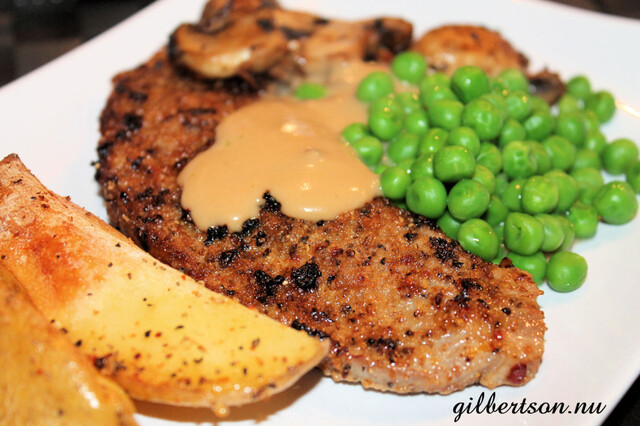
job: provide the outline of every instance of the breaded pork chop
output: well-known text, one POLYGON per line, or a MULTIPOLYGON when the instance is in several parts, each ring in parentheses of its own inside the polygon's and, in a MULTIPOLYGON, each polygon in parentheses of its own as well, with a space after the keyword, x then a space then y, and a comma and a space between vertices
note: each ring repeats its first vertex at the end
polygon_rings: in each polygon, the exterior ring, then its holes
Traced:
MULTIPOLYGON (((489 387, 504 385, 523 385, 534 377, 542 359, 545 325, 536 298, 541 292, 527 274, 515 268, 499 267, 468 253, 442 233, 432 222, 395 207, 382 197, 332 220, 311 223, 282 215, 278 201, 266 193, 260 216, 246 221, 241 232, 231 234, 224 226, 199 231, 181 205, 177 175, 190 159, 214 143, 216 127, 226 115, 258 98, 259 79, 250 84, 240 79, 203 81, 175 69, 162 51, 141 66, 114 78, 114 89, 103 112, 96 173, 112 224, 157 258, 203 282, 211 290, 225 294, 284 323, 331 343, 330 355, 319 365, 323 372, 339 381, 359 382, 366 387, 403 393, 416 392, 450 393, 477 382, 489 387)), ((252 164, 238 164, 239 173, 252 164)))

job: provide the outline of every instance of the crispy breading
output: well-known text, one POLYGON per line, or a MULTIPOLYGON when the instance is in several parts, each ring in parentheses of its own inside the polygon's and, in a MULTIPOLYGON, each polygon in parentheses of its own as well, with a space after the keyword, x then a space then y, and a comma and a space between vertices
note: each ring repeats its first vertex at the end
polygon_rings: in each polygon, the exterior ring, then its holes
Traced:
MULTIPOLYGON (((398 392, 436 392, 446 394, 478 382, 489 387, 524 384, 534 377, 542 358, 545 327, 542 313, 535 299, 541 292, 527 273, 514 268, 502 268, 468 253, 442 233, 433 223, 393 206, 382 198, 327 222, 311 223, 283 216, 277 201, 267 194, 259 217, 245 221, 242 232, 229 233, 224 226, 199 231, 181 205, 177 175, 189 160, 215 142, 216 127, 224 116, 256 99, 260 84, 253 87, 239 79, 204 82, 175 70, 161 51, 144 65, 114 78, 114 90, 102 114, 97 177, 112 223, 152 255, 202 281, 213 291, 225 294, 288 325, 331 343, 331 352, 321 365, 324 373, 340 381, 361 382, 365 387, 398 392)), ((239 173, 252 164, 238 164, 239 173)))

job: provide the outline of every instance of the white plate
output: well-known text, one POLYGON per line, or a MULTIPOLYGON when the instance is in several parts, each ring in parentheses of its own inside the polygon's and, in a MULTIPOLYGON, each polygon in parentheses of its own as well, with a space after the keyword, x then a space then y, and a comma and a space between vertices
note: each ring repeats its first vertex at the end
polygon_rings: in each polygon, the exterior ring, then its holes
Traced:
MULTIPOLYGON (((569 294, 554 293, 545 286, 546 294, 539 299, 546 316, 548 328, 544 361, 536 379, 522 388, 500 388, 495 391, 496 402, 549 404, 564 403, 572 410, 576 401, 606 405, 606 410, 598 414, 463 414, 459 424, 597 424, 604 419, 640 372, 640 343, 636 327, 640 322, 640 265, 637 246, 640 239, 640 219, 621 227, 601 225, 595 239, 579 242, 574 248, 586 257, 590 267, 588 280, 579 290, 569 294)), ((110 78, 117 72, 137 65, 163 45, 170 31, 181 21, 196 21, 205 0, 161 0, 108 32, 59 59, 0 90, 0 156, 16 151, 44 184, 102 217, 106 216, 90 162, 96 159, 95 149, 98 138, 98 117, 110 90, 110 78)), ((531 58, 533 70, 546 65, 567 77, 584 72, 589 76, 595 88, 611 90, 623 102, 640 111, 640 84, 636 83, 640 67, 640 22, 600 15, 541 2, 496 0, 477 2, 470 0, 442 1, 310 1, 285 1, 288 6, 316 11, 324 15, 357 18, 378 15, 398 15, 415 22, 417 35, 426 29, 444 23, 476 23, 496 29, 531 58)), ((312 372, 293 389, 262 403, 232 410, 232 416, 219 424, 290 424, 325 425, 452 424, 455 404, 475 402, 484 391, 485 401, 493 392, 476 386, 446 397, 427 395, 400 396, 363 390, 360 386, 337 384, 312 372)), ((174 409, 140 404, 139 422, 148 426, 178 422, 216 422, 215 417, 207 410, 174 409)), ((620 110, 615 119, 604 128, 609 139, 625 136, 640 142, 640 120, 620 110)))

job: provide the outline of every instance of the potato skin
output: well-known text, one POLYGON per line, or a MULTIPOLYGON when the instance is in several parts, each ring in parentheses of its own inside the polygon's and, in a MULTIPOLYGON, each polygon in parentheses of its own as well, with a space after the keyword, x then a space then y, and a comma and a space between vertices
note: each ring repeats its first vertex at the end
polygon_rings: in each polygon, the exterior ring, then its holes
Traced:
POLYGON ((72 342, 106 374, 110 376, 134 398, 177 405, 219 408, 256 401, 286 388, 318 363, 327 353, 327 344, 274 321, 222 295, 211 292, 190 278, 152 258, 107 224, 66 199, 47 190, 22 164, 16 156, 9 156, 0 163, 0 265, 11 271, 26 290, 35 305, 57 328, 65 330, 72 342))

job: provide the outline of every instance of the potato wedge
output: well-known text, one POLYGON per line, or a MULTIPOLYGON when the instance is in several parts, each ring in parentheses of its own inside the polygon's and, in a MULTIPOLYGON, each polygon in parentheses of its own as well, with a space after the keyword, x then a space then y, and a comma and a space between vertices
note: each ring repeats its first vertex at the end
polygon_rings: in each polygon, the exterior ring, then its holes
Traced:
POLYGON ((0 162, 0 263, 13 273, 26 290, 35 305, 55 326, 66 331, 69 338, 105 373, 111 376, 134 398, 177 405, 213 407, 222 415, 225 407, 255 401, 282 390, 318 363, 328 351, 326 344, 265 317, 223 296, 210 291, 183 274, 157 261, 101 220, 66 199, 49 191, 26 169, 17 156, 11 155, 0 162))
POLYGON ((0 366, 0 425, 93 425, 98 426, 135 425, 133 404, 124 391, 108 378, 102 376, 85 356, 58 330, 53 327, 36 309, 10 272, 0 264, 0 366))

